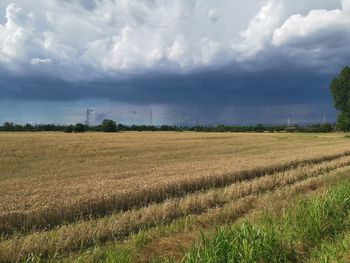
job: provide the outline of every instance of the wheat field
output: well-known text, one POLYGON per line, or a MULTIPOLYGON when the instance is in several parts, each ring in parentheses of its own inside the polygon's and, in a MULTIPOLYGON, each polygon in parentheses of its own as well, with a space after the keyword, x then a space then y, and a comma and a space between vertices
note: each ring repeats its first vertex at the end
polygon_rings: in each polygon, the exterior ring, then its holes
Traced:
MULTIPOLYGON (((256 206, 268 194, 280 191, 287 195, 292 193, 317 188, 335 179, 339 171, 346 172, 350 164, 350 140, 343 134, 227 133, 155 132, 128 132, 111 134, 96 133, 74 134, 52 133, 0 133, 0 262, 13 262, 31 259, 57 261, 79 261, 80 257, 96 246, 107 247, 112 244, 126 242, 142 231, 154 231, 160 227, 166 228, 175 224, 181 224, 176 228, 181 232, 185 226, 180 223, 195 220, 198 227, 209 222, 223 223, 237 218, 256 206)), ((150 258, 133 253, 129 261, 149 261, 150 258)), ((99 261, 93 257, 85 256, 83 261, 99 261)), ((142 255, 151 254, 143 249, 142 255)))

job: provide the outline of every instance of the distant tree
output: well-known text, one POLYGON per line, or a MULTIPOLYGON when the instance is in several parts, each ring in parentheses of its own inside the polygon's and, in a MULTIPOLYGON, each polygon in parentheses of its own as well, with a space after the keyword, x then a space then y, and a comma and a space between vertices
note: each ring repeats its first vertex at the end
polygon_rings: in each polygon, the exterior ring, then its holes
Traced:
POLYGON ((77 133, 84 133, 86 129, 85 125, 81 123, 79 123, 75 125, 74 128, 74 132, 77 133))
POLYGON ((337 128, 344 131, 350 131, 350 67, 345 67, 337 77, 332 80, 330 87, 333 98, 334 105, 337 110, 340 111, 338 115, 337 128))
POLYGON ((332 132, 333 130, 333 128, 331 123, 325 123, 321 125, 321 128, 322 132, 327 132, 325 133, 329 132, 332 132))
POLYGON ((14 131, 24 131, 25 130, 24 126, 17 124, 15 124, 14 129, 14 131))
POLYGON ((102 125, 101 123, 102 129, 105 132, 115 132, 117 131, 117 127, 116 122, 115 122, 112 120, 105 119, 104 121, 103 119, 102 125))
POLYGON ((262 124, 257 124, 256 128, 255 126, 255 131, 258 132, 264 132, 266 129, 264 125, 262 124))
POLYGON ((73 125, 69 125, 65 127, 64 130, 65 133, 72 133, 74 130, 74 126, 73 125))
POLYGON ((119 123, 117 126, 117 131, 128 131, 129 129, 129 127, 119 123))
POLYGON ((28 123, 24 126, 24 130, 27 131, 33 131, 34 127, 30 124, 28 123))
POLYGON ((15 126, 14 123, 10 122, 5 122, 3 126, 4 131, 13 131, 15 130, 15 126))

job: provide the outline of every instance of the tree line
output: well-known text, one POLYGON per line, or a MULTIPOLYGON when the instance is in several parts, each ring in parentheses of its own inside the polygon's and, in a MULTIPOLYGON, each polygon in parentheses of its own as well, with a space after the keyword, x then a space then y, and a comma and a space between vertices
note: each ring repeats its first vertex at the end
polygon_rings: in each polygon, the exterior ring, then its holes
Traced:
POLYGON ((236 125, 224 125, 206 126, 202 125, 198 126, 187 126, 165 125, 158 126, 140 125, 129 125, 117 124, 115 121, 106 119, 99 125, 91 126, 87 126, 81 123, 73 125, 40 124, 36 125, 28 124, 23 125, 15 124, 11 122, 7 122, 0 126, 0 131, 32 132, 49 131, 56 131, 70 133, 81 133, 89 131, 100 132, 110 132, 133 131, 174 131, 181 132, 185 131, 206 132, 311 132, 315 133, 319 132, 326 133, 333 132, 337 130, 336 124, 329 123, 325 123, 305 125, 294 125, 290 126, 282 125, 265 125, 261 124, 240 126, 236 125))

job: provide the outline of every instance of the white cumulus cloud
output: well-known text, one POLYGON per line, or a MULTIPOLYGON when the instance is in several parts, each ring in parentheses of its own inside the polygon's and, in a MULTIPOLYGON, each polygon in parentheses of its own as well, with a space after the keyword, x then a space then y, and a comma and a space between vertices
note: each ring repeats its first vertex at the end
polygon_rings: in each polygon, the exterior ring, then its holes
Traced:
POLYGON ((294 15, 287 19, 283 25, 275 30, 273 36, 272 43, 277 46, 281 46, 291 41, 295 41, 301 38, 310 38, 314 35, 318 33, 323 33, 331 31, 347 30, 349 32, 343 32, 349 34, 350 30, 350 15, 342 10, 312 10, 308 15, 304 16, 300 15, 301 14, 294 15))
POLYGON ((248 2, 236 0, 83 0, 3 0, 0 4, 0 9, 5 11, 0 16, 0 66, 15 74, 47 74, 70 80, 87 80, 107 76, 117 77, 123 75, 145 74, 143 72, 184 72, 211 67, 218 67, 232 63, 238 66, 254 59, 261 54, 277 52, 285 47, 302 39, 310 40, 320 32, 332 34, 336 31, 342 34, 349 34, 350 0, 252 0, 248 2))
POLYGON ((15 4, 11 4, 7 6, 5 15, 6 19, 6 23, 4 25, 0 25, 0 60, 6 63, 10 63, 16 60, 25 59, 27 54, 32 48, 35 44, 36 40, 33 36, 34 32, 35 17, 33 13, 24 13, 22 9, 15 4))

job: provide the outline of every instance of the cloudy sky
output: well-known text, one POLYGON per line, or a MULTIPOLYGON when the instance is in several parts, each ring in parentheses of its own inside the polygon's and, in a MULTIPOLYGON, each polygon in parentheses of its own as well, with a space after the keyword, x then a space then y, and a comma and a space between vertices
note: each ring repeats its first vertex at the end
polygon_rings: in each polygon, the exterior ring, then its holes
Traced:
POLYGON ((288 118, 297 123, 321 122, 324 115, 330 120, 334 120, 336 113, 333 109, 329 91, 329 82, 344 66, 350 64, 350 0, 111 0, 0 0, 0 122, 11 121, 20 123, 31 122, 72 123, 82 121, 87 107, 94 109, 92 117, 94 123, 108 117, 126 124, 149 123, 149 109, 152 108, 154 124, 194 124, 198 118, 202 124, 285 123, 288 118))

